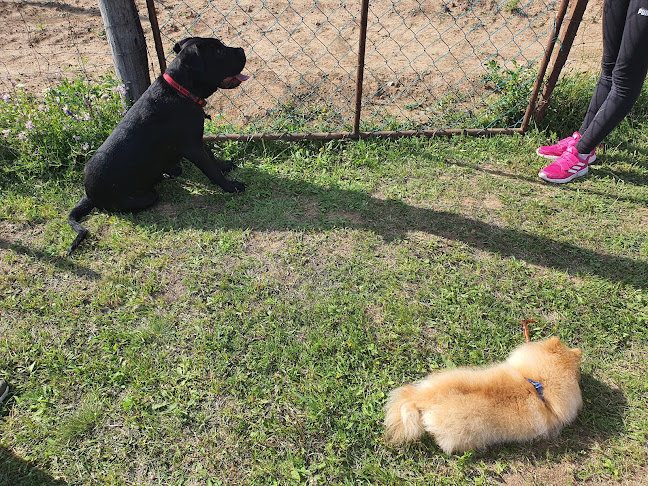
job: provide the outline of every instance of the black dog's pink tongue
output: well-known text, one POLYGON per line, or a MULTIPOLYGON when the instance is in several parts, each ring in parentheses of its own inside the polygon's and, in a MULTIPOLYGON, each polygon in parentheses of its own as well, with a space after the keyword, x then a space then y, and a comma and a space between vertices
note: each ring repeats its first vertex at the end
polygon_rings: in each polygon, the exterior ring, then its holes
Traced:
POLYGON ((240 73, 234 77, 241 82, 243 82, 249 79, 249 76, 245 75, 241 73, 240 73))

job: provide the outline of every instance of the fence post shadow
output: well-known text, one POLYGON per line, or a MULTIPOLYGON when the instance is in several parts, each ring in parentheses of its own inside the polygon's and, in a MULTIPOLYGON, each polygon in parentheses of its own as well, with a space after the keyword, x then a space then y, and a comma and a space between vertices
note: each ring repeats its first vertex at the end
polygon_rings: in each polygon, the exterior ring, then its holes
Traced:
POLYGON ((439 210, 414 207, 400 201, 383 201, 369 198, 374 216, 365 226, 378 232, 388 239, 403 237, 410 231, 419 231, 466 244, 474 248, 508 258, 513 258, 544 267, 565 271, 571 275, 592 274, 615 281, 632 285, 638 288, 648 288, 648 264, 624 257, 600 253, 571 243, 561 242, 531 233, 488 223, 459 214, 439 210), (386 215, 391 222, 387 223, 386 215))
POLYGON ((15 486, 64 486, 68 483, 55 479, 41 469, 40 469, 30 462, 24 460, 17 456, 7 448, 0 446, 0 484, 15 486))
POLYGON ((54 266, 59 270, 68 272, 82 278, 92 280, 100 280, 101 274, 87 267, 79 265, 67 258, 29 246, 19 241, 13 241, 0 236, 0 251, 3 250, 13 251, 18 254, 25 255, 35 258, 44 263, 48 263, 54 266))

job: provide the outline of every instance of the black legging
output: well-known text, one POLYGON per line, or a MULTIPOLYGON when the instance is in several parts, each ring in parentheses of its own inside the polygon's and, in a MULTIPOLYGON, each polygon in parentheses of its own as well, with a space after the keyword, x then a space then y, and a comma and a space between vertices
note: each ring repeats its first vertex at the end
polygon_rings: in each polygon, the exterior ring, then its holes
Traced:
POLYGON ((589 107, 579 133, 581 137, 576 147, 579 153, 588 154, 598 146, 603 140, 628 114, 639 97, 648 69, 648 0, 605 0, 603 17, 603 49, 602 70, 589 107))

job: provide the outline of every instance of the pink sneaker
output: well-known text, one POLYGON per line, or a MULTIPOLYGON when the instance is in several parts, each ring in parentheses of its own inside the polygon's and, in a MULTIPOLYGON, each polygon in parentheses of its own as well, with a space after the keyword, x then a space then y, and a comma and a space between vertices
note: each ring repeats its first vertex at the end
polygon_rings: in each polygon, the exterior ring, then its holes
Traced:
POLYGON ((545 181, 555 183, 565 183, 570 181, 577 177, 585 175, 588 171, 588 165, 596 159, 594 151, 588 155, 579 154, 574 146, 566 148, 565 152, 554 161, 539 172, 538 176, 545 181))
POLYGON ((541 156, 548 159, 553 160, 559 157, 564 153, 566 149, 577 144, 581 137, 578 132, 574 132, 574 134, 570 137, 560 140, 557 144, 549 146, 543 146, 537 149, 536 153, 541 156))

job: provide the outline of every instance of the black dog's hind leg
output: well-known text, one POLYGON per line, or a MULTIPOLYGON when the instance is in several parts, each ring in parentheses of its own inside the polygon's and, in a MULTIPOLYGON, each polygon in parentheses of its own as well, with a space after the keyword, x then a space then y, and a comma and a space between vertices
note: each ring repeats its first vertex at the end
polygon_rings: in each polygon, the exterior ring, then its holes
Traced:
POLYGON ((164 175, 171 179, 174 178, 178 177, 182 175, 182 168, 180 164, 181 163, 179 163, 174 166, 165 172, 164 175))
POLYGON ((132 196, 124 196, 119 200, 114 209, 121 212, 137 212, 148 208, 154 205, 159 200, 159 196, 155 190, 151 189, 150 191, 138 193, 132 196))
POLYGON ((71 211, 67 220, 71 227, 77 232, 77 236, 70 246, 67 253, 68 257, 72 252, 86 238, 89 233, 85 227, 81 225, 79 221, 90 213, 94 207, 94 205, 85 194, 83 197, 71 211))
MULTIPOLYGON (((87 229, 79 223, 80 219, 88 215, 95 206, 85 194, 84 196, 71 211, 68 217, 68 222, 73 229, 77 232, 77 236, 68 249, 68 256, 72 253, 87 236, 89 233, 87 229)), ((123 197, 118 203, 107 209, 124 212, 136 212, 147 208, 155 204, 159 198, 158 194, 153 190, 128 197, 123 197)))

